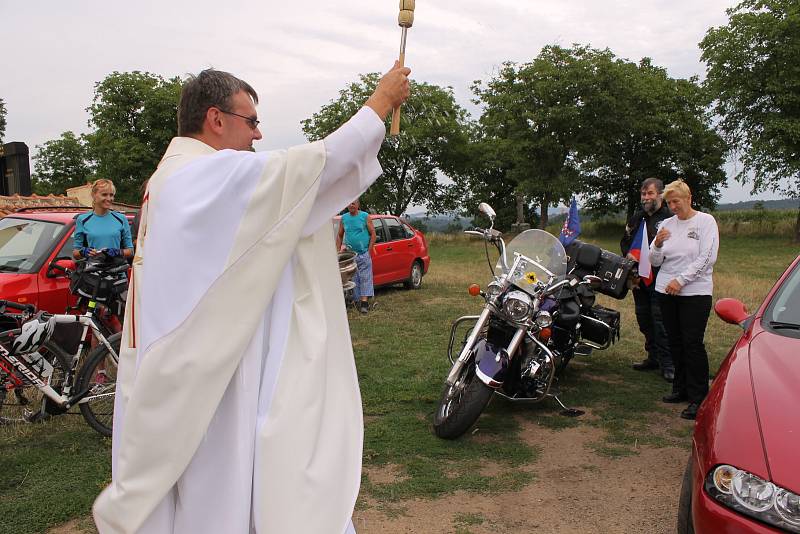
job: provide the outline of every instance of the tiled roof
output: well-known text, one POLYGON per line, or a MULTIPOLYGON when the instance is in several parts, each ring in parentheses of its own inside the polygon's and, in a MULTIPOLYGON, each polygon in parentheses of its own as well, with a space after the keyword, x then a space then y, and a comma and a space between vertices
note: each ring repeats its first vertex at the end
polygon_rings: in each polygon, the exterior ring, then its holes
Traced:
POLYGON ((74 207, 79 210, 86 209, 77 199, 68 197, 63 195, 51 195, 43 196, 34 194, 30 196, 22 196, 18 195, 8 196, 0 196, 0 217, 3 217, 22 208, 49 207, 55 206, 62 207, 74 207))

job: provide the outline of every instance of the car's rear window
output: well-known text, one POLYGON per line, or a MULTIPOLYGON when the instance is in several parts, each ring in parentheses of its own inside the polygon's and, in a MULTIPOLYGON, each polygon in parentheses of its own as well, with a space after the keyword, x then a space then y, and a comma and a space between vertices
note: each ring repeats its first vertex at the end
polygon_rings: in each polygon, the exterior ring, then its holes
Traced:
POLYGON ((778 334, 784 334, 791 337, 800 337, 800 263, 798 263, 781 285, 770 302, 765 312, 762 322, 764 327, 778 334))

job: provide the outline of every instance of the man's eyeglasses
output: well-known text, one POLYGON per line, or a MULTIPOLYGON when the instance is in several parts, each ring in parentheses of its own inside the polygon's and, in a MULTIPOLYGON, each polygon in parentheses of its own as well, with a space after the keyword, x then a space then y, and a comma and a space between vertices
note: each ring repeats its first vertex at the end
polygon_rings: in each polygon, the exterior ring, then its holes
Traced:
POLYGON ((246 120, 251 129, 255 130, 260 123, 260 121, 251 117, 246 116, 218 108, 217 109, 223 113, 235 116, 242 118, 246 120))

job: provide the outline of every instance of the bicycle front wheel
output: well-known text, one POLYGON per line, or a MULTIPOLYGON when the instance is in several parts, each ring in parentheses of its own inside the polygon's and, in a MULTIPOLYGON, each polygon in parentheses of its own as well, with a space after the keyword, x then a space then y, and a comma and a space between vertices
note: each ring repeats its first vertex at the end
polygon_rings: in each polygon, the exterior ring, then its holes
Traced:
POLYGON ((76 391, 81 392, 88 389, 89 393, 79 404, 80 410, 85 420, 91 427, 102 435, 108 437, 112 436, 115 389, 116 384, 118 360, 121 342, 121 332, 108 337, 108 340, 114 351, 113 355, 104 344, 98 345, 87 357, 86 362, 80 370, 76 385, 76 391))
MULTIPOLYGON (((0 425, 40 421, 48 418, 48 411, 57 414, 57 410, 45 410, 45 401, 47 400, 41 391, 26 379, 22 386, 6 389, 14 382, 4 371, 0 369, 0 386, 3 390, 0 394, 0 425)), ((60 347, 51 341, 47 341, 36 351, 53 366, 52 375, 42 379, 57 392, 60 393, 63 387, 68 366, 69 356, 60 347)), ((20 332, 19 328, 0 333, 0 341, 5 347, 10 347, 13 340, 20 332)))

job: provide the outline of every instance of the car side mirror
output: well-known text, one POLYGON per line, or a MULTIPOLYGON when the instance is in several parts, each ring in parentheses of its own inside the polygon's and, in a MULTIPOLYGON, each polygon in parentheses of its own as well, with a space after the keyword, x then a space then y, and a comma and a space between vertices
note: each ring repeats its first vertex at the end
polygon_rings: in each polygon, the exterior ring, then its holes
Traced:
POLYGON ((737 325, 744 328, 744 323, 748 318, 749 316, 744 304, 739 300, 731 298, 723 298, 718 300, 714 306, 714 311, 720 319, 728 323, 737 325))
POLYGON ((68 276, 70 272, 74 271, 76 268, 76 262, 73 260, 65 258, 60 258, 53 261, 49 264, 46 276, 49 278, 56 278, 68 276))

